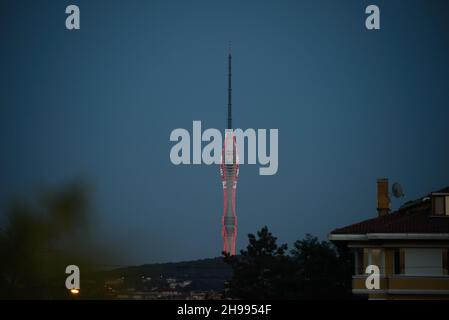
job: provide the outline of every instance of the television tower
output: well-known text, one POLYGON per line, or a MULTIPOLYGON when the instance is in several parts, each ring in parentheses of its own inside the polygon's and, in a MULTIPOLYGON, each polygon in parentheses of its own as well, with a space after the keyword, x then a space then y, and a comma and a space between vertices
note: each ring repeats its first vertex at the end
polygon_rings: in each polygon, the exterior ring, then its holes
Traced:
POLYGON ((236 148, 236 140, 232 128, 232 103, 231 68, 232 56, 231 49, 229 46, 228 59, 228 102, 227 127, 225 131, 225 137, 222 152, 220 172, 223 187, 224 199, 224 204, 222 220, 223 251, 231 255, 235 255, 235 245, 237 228, 237 224, 235 206, 235 201, 236 191, 239 169, 239 165, 238 156, 236 148))

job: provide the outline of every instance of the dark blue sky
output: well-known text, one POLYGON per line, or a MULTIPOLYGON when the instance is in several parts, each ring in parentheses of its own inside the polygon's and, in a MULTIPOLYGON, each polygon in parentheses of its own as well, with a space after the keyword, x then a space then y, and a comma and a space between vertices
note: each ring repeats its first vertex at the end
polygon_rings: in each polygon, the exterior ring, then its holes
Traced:
POLYGON ((193 120, 202 120, 203 127, 224 128, 226 119, 226 58, 228 42, 233 44, 233 77, 234 125, 241 128, 279 128, 279 172, 274 176, 259 176, 257 165, 241 165, 237 197, 238 249, 246 245, 247 235, 266 224, 281 241, 290 243, 310 232, 324 238, 331 229, 376 216, 375 179, 383 176, 402 183, 406 199, 392 201, 395 209, 403 202, 449 184, 449 104, 449 1, 317 1, 11 1, 0 2, 0 203, 3 221, 7 202, 13 194, 30 195, 37 187, 58 185, 81 177, 93 186, 94 210, 98 216, 94 240, 125 253, 117 263, 138 263, 171 261, 218 256, 222 245, 221 235, 222 188, 217 166, 173 166, 169 160, 170 133, 175 127, 190 128, 193 120), (376 3, 381 9, 381 31, 365 30, 365 7, 376 3), (81 11, 81 31, 65 30, 65 6, 78 4, 81 11))

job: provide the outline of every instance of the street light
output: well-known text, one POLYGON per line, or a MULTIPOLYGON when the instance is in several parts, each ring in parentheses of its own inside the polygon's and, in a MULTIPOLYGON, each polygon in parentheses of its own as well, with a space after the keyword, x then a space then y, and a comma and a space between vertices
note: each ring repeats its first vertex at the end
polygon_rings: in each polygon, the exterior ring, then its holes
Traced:
POLYGON ((70 291, 72 295, 78 295, 80 291, 79 289, 73 288, 75 289, 71 289, 70 291))

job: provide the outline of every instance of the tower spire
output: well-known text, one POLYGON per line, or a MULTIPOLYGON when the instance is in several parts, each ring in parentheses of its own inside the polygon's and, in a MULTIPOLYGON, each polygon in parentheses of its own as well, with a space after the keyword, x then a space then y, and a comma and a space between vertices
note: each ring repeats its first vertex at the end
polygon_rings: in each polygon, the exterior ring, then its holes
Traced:
POLYGON ((232 92, 231 75, 232 59, 231 44, 229 44, 228 55, 228 112, 227 125, 227 129, 232 129, 232 92))

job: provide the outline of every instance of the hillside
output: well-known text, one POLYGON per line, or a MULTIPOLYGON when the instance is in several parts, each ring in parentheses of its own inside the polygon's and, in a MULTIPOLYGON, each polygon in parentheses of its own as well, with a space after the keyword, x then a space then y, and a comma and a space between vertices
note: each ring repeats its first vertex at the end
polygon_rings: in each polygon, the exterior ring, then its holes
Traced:
POLYGON ((223 262, 221 257, 215 258, 169 263, 143 264, 145 265, 122 268, 104 272, 105 279, 113 280, 122 279, 125 286, 143 290, 156 287, 160 288, 165 287, 171 283, 177 284, 178 290, 200 290, 204 291, 211 290, 223 290, 224 286, 224 282, 230 279, 232 274, 231 268, 223 262))

